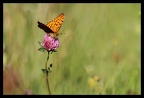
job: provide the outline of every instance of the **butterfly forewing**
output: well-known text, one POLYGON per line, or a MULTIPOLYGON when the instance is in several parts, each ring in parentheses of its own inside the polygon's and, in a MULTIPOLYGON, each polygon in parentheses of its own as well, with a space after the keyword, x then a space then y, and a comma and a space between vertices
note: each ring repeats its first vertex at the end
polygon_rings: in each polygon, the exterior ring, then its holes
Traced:
POLYGON ((47 33, 55 33, 53 31, 44 24, 38 21, 38 26, 41 30, 42 29, 47 33))
POLYGON ((58 34, 58 32, 61 27, 64 20, 64 13, 62 13, 53 20, 47 23, 46 26, 52 30, 57 36, 58 34))

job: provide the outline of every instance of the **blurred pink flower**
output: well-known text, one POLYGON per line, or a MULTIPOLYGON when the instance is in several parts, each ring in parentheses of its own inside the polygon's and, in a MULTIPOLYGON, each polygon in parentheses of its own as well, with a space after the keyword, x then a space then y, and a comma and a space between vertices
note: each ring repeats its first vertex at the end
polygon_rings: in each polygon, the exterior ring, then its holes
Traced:
POLYGON ((42 43, 42 45, 45 49, 49 51, 53 51, 57 49, 59 47, 60 43, 58 39, 58 38, 53 37, 49 36, 51 35, 45 34, 44 39, 42 43))

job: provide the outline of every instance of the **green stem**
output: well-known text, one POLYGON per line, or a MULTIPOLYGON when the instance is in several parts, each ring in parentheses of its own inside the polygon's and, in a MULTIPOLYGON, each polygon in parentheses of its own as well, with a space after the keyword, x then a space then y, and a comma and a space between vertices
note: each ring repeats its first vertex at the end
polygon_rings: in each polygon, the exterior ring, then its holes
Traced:
MULTIPOLYGON (((48 71, 46 74, 46 79, 48 91, 51 96, 50 85, 49 87, 48 75, 48 71)), ((45 66, 46 71, 47 69, 47 63, 49 59, 49 51, 48 53, 47 60, 45 66)))
POLYGON ((51 96, 50 86, 49 85, 48 76, 47 79, 47 84, 49 93, 51 96))

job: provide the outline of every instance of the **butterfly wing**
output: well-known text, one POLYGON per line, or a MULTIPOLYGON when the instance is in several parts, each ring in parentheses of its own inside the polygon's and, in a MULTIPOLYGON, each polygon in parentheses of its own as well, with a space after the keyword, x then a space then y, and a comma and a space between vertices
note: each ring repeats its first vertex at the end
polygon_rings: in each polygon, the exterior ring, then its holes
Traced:
POLYGON ((38 21, 38 27, 43 30, 47 33, 55 33, 53 31, 44 24, 38 21))
POLYGON ((38 27, 43 30, 47 33, 49 33, 52 37, 53 35, 53 37, 58 35, 58 32, 61 27, 64 20, 64 13, 61 13, 60 15, 55 18, 51 21, 46 24, 46 25, 38 21, 38 27))
POLYGON ((53 31, 54 34, 55 32, 55 35, 58 35, 58 32, 61 27, 64 20, 64 13, 61 13, 61 14, 51 21, 46 24, 47 27, 53 31))

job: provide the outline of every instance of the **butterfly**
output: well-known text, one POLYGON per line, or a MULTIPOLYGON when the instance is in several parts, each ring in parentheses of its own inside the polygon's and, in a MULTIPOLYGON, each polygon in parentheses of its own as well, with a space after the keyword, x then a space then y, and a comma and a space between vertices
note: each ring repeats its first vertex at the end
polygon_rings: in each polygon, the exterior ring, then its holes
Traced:
POLYGON ((46 24, 46 25, 38 21, 38 27, 43 30, 51 36, 54 37, 58 36, 58 32, 60 29, 64 20, 64 16, 65 18, 64 13, 59 14, 56 18, 55 18, 46 24))

